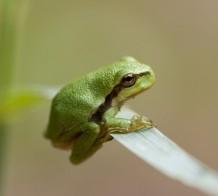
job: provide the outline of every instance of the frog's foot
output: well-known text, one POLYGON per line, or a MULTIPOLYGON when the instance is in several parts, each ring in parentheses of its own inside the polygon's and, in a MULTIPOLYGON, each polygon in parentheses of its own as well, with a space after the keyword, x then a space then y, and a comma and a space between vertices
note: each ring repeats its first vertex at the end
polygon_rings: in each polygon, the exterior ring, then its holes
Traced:
POLYGON ((138 115, 134 115, 130 120, 130 122, 129 126, 125 128, 117 127, 118 128, 114 127, 112 127, 114 128, 110 130, 110 133, 116 133, 114 132, 123 133, 127 133, 136 131, 143 128, 149 128, 153 127, 153 125, 152 121, 147 118, 148 117, 138 115))
POLYGON ((112 140, 114 138, 109 134, 108 133, 103 136, 105 137, 100 137, 98 140, 99 143, 104 143, 112 140))
POLYGON ((110 130, 106 127, 103 126, 105 125, 103 125, 100 133, 97 139, 98 142, 103 143, 111 140, 114 138, 109 134, 111 133, 107 130, 110 130))
POLYGON ((138 115, 134 115, 131 119, 131 123, 129 128, 128 129, 129 132, 137 130, 144 128, 149 128, 153 127, 153 122, 149 119, 147 117, 138 115))

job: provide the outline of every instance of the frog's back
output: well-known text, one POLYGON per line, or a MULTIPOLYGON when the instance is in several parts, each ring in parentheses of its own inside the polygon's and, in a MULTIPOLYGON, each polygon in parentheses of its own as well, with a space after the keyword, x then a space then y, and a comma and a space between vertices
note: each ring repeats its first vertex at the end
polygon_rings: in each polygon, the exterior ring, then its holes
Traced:
POLYGON ((54 140, 58 138, 63 133, 70 130, 71 134, 75 134, 86 130, 82 130, 83 125, 87 123, 92 114, 104 100, 104 96, 97 96, 94 92, 99 91, 92 88, 94 87, 89 83, 89 80, 86 80, 82 79, 75 81, 68 85, 63 88, 55 97, 52 102, 49 122, 48 127, 46 133, 46 137, 54 140))

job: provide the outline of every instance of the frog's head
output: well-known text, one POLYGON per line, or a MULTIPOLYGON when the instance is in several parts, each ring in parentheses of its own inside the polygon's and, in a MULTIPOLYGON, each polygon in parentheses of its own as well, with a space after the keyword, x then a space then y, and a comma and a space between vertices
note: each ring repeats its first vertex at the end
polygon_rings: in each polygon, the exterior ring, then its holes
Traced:
POLYGON ((129 98, 134 96, 146 90, 152 86, 154 84, 155 80, 155 75, 153 71, 150 66, 141 63, 132 57, 123 57, 116 65, 117 69, 116 78, 115 76, 116 83, 117 95, 115 99, 118 103, 122 102, 129 98))

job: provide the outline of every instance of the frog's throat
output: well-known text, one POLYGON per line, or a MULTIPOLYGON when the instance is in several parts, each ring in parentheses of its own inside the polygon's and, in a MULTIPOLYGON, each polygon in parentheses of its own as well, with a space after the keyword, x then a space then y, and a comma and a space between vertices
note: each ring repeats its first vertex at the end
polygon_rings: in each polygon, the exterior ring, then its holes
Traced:
MULTIPOLYGON (((121 83, 121 80, 112 90, 106 97, 104 102, 97 108, 97 110, 92 113, 89 119, 89 121, 92 121, 97 123, 98 124, 102 122, 103 115, 108 109, 112 107, 112 103, 115 98, 117 97, 121 90, 125 88, 121 83)), ((138 78, 144 75, 146 73, 139 73, 141 74, 137 74, 137 78, 138 78)), ((120 104, 122 105, 123 101, 124 102, 123 100, 120 104)))

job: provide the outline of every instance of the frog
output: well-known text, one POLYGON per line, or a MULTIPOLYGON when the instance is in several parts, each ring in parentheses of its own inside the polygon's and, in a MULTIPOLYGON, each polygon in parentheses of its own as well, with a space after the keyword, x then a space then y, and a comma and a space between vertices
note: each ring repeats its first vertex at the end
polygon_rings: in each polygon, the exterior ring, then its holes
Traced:
POLYGON ((97 70, 89 73, 78 79, 76 79, 63 87, 55 96, 52 101, 49 122, 45 133, 45 137, 50 140, 53 145, 58 148, 67 150, 71 150, 70 159, 71 163, 76 165, 83 162, 94 154, 104 143, 113 139, 110 134, 116 132, 125 134, 131 132, 136 131, 142 128, 149 128, 153 127, 153 122, 146 117, 136 114, 131 119, 127 119, 116 117, 121 108, 127 100, 150 88, 155 83, 155 74, 151 67, 142 63, 130 56, 126 56, 121 58, 114 63, 98 68, 97 70))

